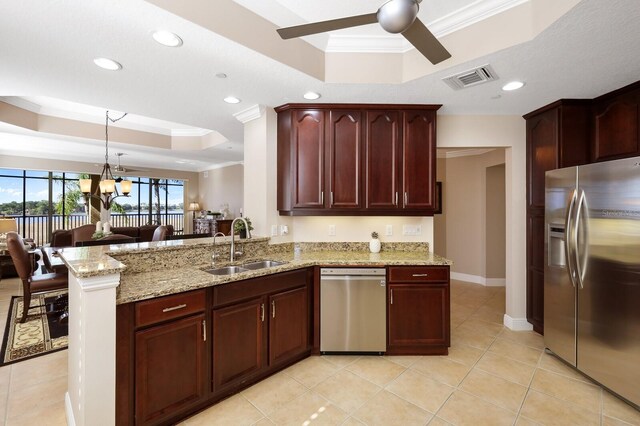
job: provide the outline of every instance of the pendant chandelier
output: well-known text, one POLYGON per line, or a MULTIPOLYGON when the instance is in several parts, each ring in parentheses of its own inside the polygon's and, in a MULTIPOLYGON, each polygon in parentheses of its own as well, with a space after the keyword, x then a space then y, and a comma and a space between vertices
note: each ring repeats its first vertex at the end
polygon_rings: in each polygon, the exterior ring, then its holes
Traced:
POLYGON ((91 189, 92 179, 79 179, 80 189, 88 201, 88 197, 99 199, 105 210, 109 210, 114 199, 123 196, 128 196, 132 187, 132 182, 129 180, 120 180, 122 194, 119 193, 116 185, 116 181, 113 176, 111 170, 108 160, 108 128, 109 122, 115 123, 125 117, 127 112, 117 119, 112 119, 109 115, 109 111, 106 111, 105 130, 105 161, 100 178, 99 186, 96 190, 94 194, 91 194, 91 189))

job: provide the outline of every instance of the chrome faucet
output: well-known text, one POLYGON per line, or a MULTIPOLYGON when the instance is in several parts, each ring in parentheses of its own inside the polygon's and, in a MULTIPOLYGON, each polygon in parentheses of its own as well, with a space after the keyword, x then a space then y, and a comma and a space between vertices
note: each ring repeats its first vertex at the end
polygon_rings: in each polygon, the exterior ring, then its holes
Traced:
POLYGON ((235 249, 235 225, 236 221, 241 220, 244 222, 247 238, 251 238, 251 235, 247 221, 242 216, 237 218, 233 219, 231 226, 231 235, 232 239, 231 242, 230 257, 230 261, 233 262, 236 256, 240 256, 244 253, 242 251, 236 252, 235 249))
POLYGON ((218 256, 215 251, 216 239, 217 236, 225 236, 225 234, 221 232, 218 232, 213 235, 214 241, 213 239, 214 251, 212 255, 212 266, 215 266, 215 262, 218 256))

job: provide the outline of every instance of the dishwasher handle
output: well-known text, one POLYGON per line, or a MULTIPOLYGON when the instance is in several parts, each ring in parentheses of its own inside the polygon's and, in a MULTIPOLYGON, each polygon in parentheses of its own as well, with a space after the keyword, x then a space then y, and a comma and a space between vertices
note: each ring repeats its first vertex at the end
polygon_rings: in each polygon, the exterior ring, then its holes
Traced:
POLYGON ((324 281, 365 281, 380 282, 381 285, 386 282, 384 276, 376 276, 368 275, 370 276, 362 275, 325 275, 321 277, 321 282, 324 281))

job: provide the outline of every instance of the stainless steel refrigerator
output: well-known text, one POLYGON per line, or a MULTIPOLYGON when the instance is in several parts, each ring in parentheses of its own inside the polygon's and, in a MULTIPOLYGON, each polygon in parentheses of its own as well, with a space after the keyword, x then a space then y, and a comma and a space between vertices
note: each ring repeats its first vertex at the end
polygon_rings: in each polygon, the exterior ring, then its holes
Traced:
POLYGON ((545 346, 558 356, 598 382, 636 405, 640 406, 640 157, 550 171, 546 173, 544 312, 544 334, 545 346))

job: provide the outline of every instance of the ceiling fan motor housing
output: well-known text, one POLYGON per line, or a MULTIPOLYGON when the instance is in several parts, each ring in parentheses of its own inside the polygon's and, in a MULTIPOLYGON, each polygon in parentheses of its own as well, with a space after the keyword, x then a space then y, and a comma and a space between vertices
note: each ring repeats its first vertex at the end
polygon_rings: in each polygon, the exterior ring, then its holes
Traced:
POLYGON ((377 12, 377 19, 382 28, 389 33, 400 33, 406 30, 415 20, 419 10, 419 6, 417 0, 390 0, 379 8, 377 12))

